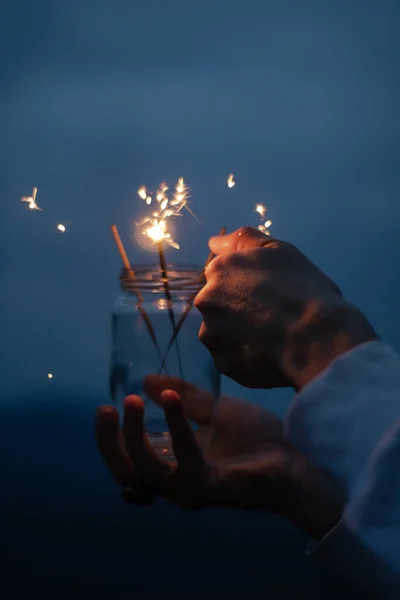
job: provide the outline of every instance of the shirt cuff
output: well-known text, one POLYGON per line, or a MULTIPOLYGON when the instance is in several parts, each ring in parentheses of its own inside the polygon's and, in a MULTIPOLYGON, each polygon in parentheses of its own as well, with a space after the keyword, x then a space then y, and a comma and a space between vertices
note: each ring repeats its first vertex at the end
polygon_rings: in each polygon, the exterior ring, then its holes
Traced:
POLYGON ((289 408, 285 421, 284 429, 285 437, 294 444, 315 464, 325 469, 339 480, 350 495, 359 475, 375 446, 394 422, 400 419, 400 357, 389 345, 380 341, 372 341, 359 346, 333 360, 327 369, 302 389, 295 397, 289 408))

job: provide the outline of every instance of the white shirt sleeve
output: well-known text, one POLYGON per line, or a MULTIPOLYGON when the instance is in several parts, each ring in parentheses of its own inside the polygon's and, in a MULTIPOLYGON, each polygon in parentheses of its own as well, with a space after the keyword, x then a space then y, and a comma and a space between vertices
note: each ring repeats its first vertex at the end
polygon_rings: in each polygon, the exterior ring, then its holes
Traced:
POLYGON ((325 469, 339 480, 347 492, 348 500, 341 522, 318 544, 313 544, 310 553, 320 558, 362 587, 374 597, 385 598, 400 598, 400 357, 386 343, 375 341, 362 345, 335 359, 323 373, 304 388, 295 398, 289 409, 285 422, 285 436, 293 443, 314 463, 325 469))

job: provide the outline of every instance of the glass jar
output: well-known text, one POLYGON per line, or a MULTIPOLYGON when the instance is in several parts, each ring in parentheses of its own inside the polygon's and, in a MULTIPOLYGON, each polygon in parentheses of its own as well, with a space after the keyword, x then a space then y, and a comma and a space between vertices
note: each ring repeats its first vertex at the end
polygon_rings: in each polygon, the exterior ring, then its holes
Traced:
MULTIPOLYGON (((207 349, 199 342, 198 333, 202 320, 201 315, 193 305, 194 298, 204 284, 204 270, 198 267, 182 266, 168 266, 168 289, 166 293, 164 280, 159 266, 135 266, 132 273, 124 268, 120 276, 122 294, 115 301, 112 313, 112 350, 110 380, 110 393, 122 416, 124 397, 133 394, 141 396, 145 405, 144 417, 147 436, 157 454, 168 460, 173 457, 170 437, 163 410, 145 394, 144 383, 147 376, 161 374, 168 377, 176 377, 212 395, 213 400, 217 401, 220 391, 220 376, 207 349), (175 335, 172 320, 175 324, 175 335)), ((192 422, 193 430, 198 426, 192 422)))

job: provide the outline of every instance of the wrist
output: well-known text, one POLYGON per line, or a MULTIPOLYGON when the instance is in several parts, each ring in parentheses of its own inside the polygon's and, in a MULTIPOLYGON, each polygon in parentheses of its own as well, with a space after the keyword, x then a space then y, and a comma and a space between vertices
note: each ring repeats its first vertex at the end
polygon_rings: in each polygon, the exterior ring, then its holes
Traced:
POLYGON ((346 501, 346 496, 340 485, 321 469, 315 466, 299 453, 297 458, 293 462, 293 466, 288 483, 288 495, 284 513, 287 517, 298 525, 318 542, 334 528, 341 518, 346 501))
POLYGON ((300 328, 291 335, 288 344, 290 348, 289 357, 286 367, 286 376, 296 391, 300 390, 307 384, 325 370, 334 359, 343 354, 364 343, 378 339, 377 334, 359 309, 343 301, 340 305, 325 307, 312 315, 309 322, 302 323, 300 328))

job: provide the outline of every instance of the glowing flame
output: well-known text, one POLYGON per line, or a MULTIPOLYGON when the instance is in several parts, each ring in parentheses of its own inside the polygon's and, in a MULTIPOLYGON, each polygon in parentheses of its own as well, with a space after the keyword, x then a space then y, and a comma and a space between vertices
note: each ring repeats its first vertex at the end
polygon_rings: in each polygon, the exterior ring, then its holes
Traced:
MULTIPOLYGON (((188 205, 188 189, 182 176, 177 181, 173 194, 170 198, 167 194, 169 187, 165 182, 161 183, 155 195, 157 206, 155 212, 154 209, 137 224, 143 234, 154 244, 165 242, 174 248, 179 249, 179 245, 174 241, 171 234, 168 229, 168 223, 169 219, 179 216, 182 209, 184 208, 194 216, 188 205)), ((139 197, 145 201, 147 205, 151 205, 152 199, 143 185, 138 191, 139 197)))
POLYGON ((161 241, 165 238, 166 234, 166 221, 162 220, 155 219, 152 225, 146 229, 144 233, 153 241, 157 243, 161 241))
POLYGON ((234 175, 232 174, 230 174, 227 181, 227 184, 229 188, 233 188, 236 184, 236 182, 234 180, 234 175))
POLYGON ((57 225, 57 230, 59 230, 61 232, 65 233, 66 231, 66 226, 60 223, 60 224, 57 225))
POLYGON ((21 202, 27 203, 30 210, 43 210, 37 205, 36 200, 37 189, 35 186, 32 191, 32 195, 27 197, 23 197, 21 198, 21 202))

